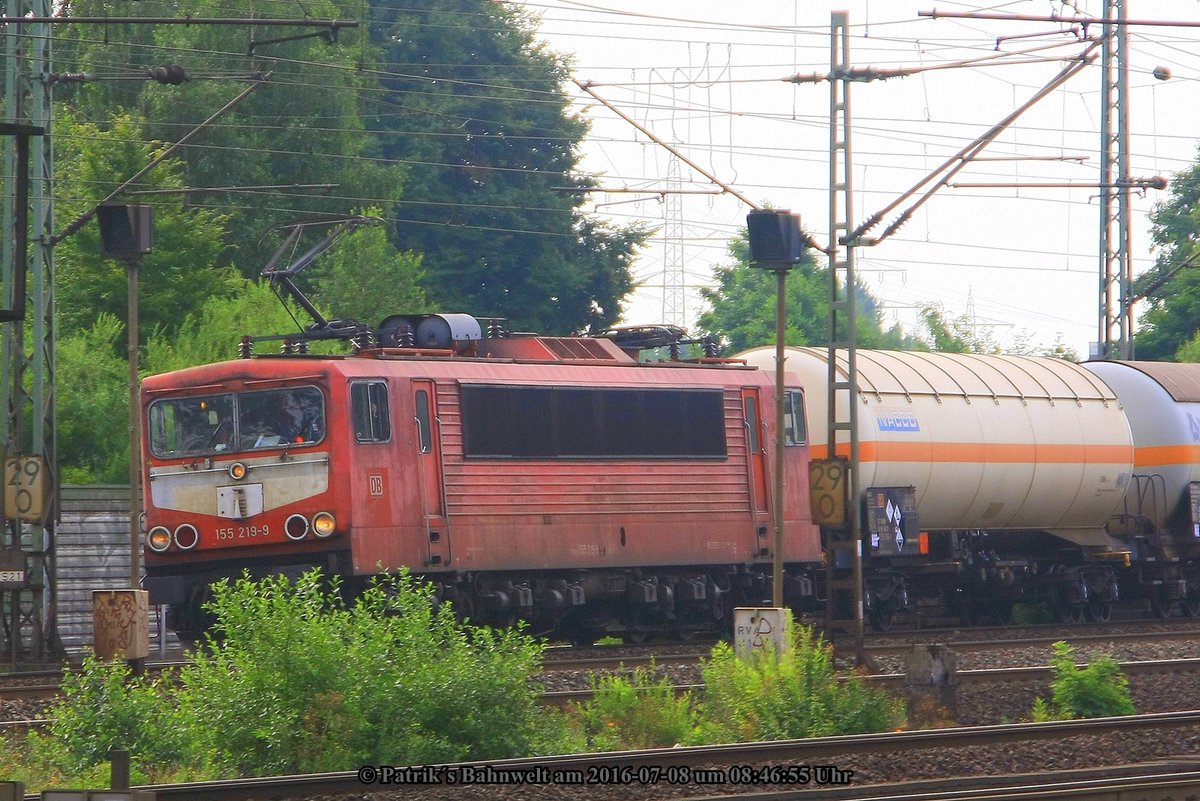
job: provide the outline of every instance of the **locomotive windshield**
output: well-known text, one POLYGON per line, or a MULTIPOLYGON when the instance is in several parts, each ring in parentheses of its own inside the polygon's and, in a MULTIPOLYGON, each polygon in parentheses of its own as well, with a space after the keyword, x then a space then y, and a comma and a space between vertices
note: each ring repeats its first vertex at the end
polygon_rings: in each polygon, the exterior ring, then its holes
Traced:
POLYGON ((325 430, 322 393, 315 387, 290 388, 159 400, 152 404, 149 412, 151 453, 163 458, 235 452, 313 444, 324 438, 325 430))

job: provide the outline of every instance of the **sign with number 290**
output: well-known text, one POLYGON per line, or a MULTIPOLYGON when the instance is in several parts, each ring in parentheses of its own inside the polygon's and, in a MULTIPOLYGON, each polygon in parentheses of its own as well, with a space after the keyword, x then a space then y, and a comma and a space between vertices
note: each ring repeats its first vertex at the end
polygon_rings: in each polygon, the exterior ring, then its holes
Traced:
POLYGON ((45 473, 45 460, 39 456, 17 456, 6 459, 4 474, 5 495, 4 512, 7 519, 36 523, 42 522, 44 516, 49 485, 45 473))
POLYGON ((813 522, 822 526, 843 526, 847 523, 848 461, 842 458, 815 460, 810 462, 809 477, 810 500, 813 522))

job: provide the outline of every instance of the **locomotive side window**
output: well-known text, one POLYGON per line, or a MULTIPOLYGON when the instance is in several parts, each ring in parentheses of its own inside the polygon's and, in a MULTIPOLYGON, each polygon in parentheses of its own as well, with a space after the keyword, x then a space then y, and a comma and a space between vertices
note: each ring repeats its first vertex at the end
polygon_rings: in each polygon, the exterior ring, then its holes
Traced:
POLYGON ((785 445, 790 446, 804 445, 807 439, 806 423, 804 413, 803 394, 802 390, 787 390, 784 395, 784 435, 785 445))
POLYGON ((747 444, 749 453, 756 454, 761 451, 761 446, 759 440, 759 418, 757 408, 757 403, 755 397, 744 397, 744 407, 745 423, 747 434, 747 444))
POLYGON ((415 396, 416 410, 416 419, 418 431, 419 453, 429 453, 432 447, 431 420, 429 398, 428 392, 422 389, 417 391, 415 396))
POLYGON ((385 442, 391 439, 389 406, 386 383, 378 382, 360 382, 351 384, 352 421, 356 442, 385 442))
POLYGON ((725 458, 726 452, 723 390, 699 390, 562 387, 466 384, 461 388, 465 455, 469 457, 530 458, 725 458))

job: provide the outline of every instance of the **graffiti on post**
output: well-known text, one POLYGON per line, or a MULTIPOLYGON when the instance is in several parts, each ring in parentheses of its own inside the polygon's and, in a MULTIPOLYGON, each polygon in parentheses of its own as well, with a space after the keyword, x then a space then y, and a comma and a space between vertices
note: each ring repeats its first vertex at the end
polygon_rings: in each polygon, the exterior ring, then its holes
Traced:
POLYGON ((149 653, 148 630, 148 593, 141 590, 106 590, 93 592, 93 610, 96 656, 105 659, 144 659, 149 653))

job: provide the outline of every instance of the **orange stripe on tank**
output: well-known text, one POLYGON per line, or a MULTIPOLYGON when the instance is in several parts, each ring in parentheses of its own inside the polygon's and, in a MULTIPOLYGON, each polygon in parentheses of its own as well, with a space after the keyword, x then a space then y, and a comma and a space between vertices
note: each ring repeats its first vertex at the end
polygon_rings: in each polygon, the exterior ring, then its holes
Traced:
MULTIPOLYGON (((1063 463, 1068 464, 1129 463, 1133 457, 1133 448, 1127 445, 1031 444, 969 443, 931 443, 865 442, 860 444, 860 460, 874 462, 1022 463, 1063 463)), ((827 458, 828 447, 817 443, 811 447, 812 459, 827 458)), ((839 456, 849 457, 849 443, 839 443, 837 450, 839 456)))
POLYGON ((1200 445, 1170 445, 1166 446, 1148 446, 1136 448, 1134 463, 1135 467, 1142 467, 1160 465, 1189 465, 1200 463, 1200 445))

